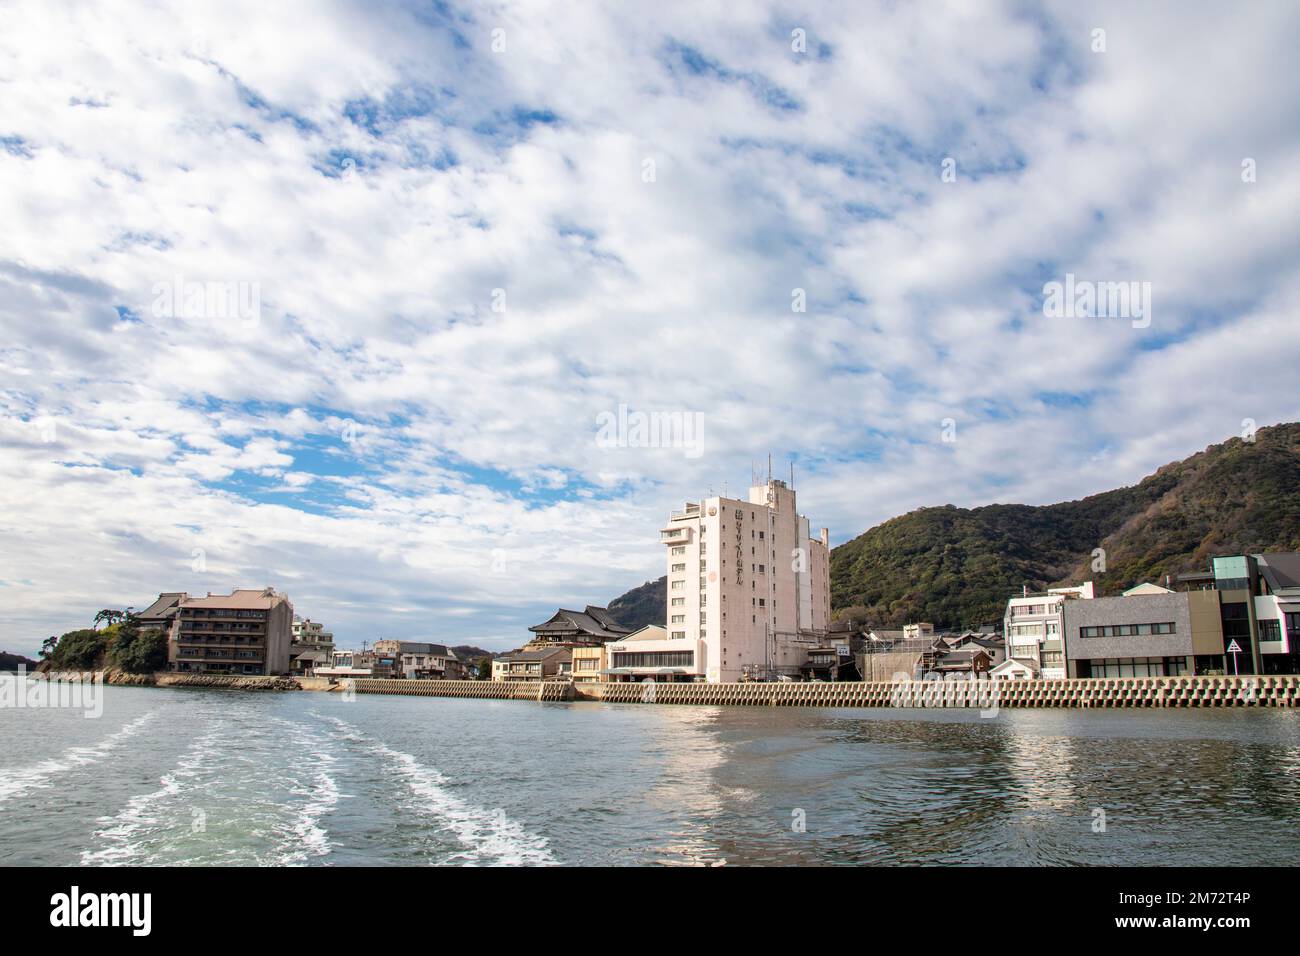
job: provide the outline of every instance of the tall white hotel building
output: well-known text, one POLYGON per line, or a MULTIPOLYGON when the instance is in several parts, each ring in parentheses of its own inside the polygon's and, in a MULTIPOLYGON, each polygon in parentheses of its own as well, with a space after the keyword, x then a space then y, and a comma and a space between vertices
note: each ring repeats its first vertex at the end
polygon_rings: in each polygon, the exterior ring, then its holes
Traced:
MULTIPOLYGON (((824 638, 830 618, 828 529, 822 527, 819 538, 811 538, 809 519, 797 513, 795 491, 780 479, 750 487, 748 501, 713 496, 672 515, 660 534, 667 551, 667 640, 656 641, 657 648, 691 650, 690 663, 682 677, 722 682, 781 674, 796 674, 807 657, 807 650, 824 638)), ((687 661, 685 654, 675 653, 673 663, 687 661)))

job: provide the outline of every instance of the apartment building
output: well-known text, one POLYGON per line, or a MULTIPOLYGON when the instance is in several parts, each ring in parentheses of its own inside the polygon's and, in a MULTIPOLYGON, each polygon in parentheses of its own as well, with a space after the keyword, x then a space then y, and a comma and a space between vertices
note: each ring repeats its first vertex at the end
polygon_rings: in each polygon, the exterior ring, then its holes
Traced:
POLYGON ((312 676, 318 668, 327 668, 332 665, 334 644, 332 632, 326 631, 321 623, 295 616, 292 622, 290 656, 290 673, 296 676, 312 676))
POLYGON ((572 673, 574 683, 592 683, 604 681, 606 677, 603 672, 607 669, 607 661, 606 646, 602 644, 595 646, 576 646, 571 649, 572 673))
POLYGON ((449 648, 440 644, 392 640, 377 640, 373 646, 377 659, 387 663, 391 676, 412 679, 461 679, 465 676, 463 664, 449 648))
POLYGON ((1004 617, 1004 637, 1007 657, 1032 663, 1034 669, 1045 679, 1064 679, 1067 675, 1064 615, 1067 602, 1094 600, 1094 584, 1090 581, 1078 586, 1050 589, 1046 592, 1026 593, 1009 601, 1004 617))
POLYGON ((516 681, 527 681, 567 679, 572 675, 572 648, 559 646, 530 650, 522 650, 498 658, 493 663, 493 680, 516 681))
POLYGON ((260 590, 239 588, 228 595, 209 595, 201 598, 187 598, 177 603, 169 639, 168 668, 173 671, 248 675, 281 675, 289 672, 293 609, 288 597, 269 587, 260 590))
POLYGON ((780 479, 752 486, 747 500, 712 496, 672 514, 659 536, 667 551, 667 639, 675 661, 690 661, 681 668, 712 683, 766 678, 784 674, 796 677, 811 648, 819 645, 830 624, 828 529, 822 528, 818 539, 811 536, 809 519, 798 514, 795 491, 780 479))

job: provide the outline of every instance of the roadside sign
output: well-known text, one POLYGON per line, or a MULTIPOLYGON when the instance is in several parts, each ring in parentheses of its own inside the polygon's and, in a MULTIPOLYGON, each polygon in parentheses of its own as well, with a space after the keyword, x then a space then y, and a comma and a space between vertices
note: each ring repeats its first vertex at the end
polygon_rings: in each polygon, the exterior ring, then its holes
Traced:
POLYGON ((1242 653, 1242 649, 1235 639, 1233 639, 1227 648, 1227 653, 1233 654, 1234 670, 1234 676, 1239 675, 1237 654, 1242 653))

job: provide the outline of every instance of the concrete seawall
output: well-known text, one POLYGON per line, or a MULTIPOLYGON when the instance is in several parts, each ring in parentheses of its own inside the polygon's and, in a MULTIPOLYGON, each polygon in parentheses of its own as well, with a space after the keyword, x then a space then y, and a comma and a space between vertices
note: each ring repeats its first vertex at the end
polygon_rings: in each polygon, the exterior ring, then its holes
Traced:
POLYGON ((576 699, 570 683, 559 681, 522 681, 518 682, 457 680, 363 679, 350 681, 357 693, 417 696, 464 697, 474 698, 561 701, 576 699))
POLYGON ((1300 705, 1300 675, 1248 677, 1190 677, 996 681, 698 684, 589 683, 573 685, 563 682, 499 682, 399 680, 357 680, 354 687, 360 693, 556 701, 591 700, 613 703, 646 703, 690 705, 943 708, 1050 707, 1108 708, 1125 707, 1292 707, 1300 705))
MULTIPOLYGON (((347 691, 350 685, 357 693, 556 702, 578 700, 614 703, 743 706, 928 708, 996 708, 1059 707, 1063 708, 1184 707, 1300 707, 1300 675, 1123 678, 1051 680, 713 684, 693 683, 571 683, 560 681, 499 682, 460 680, 358 679, 333 683, 324 678, 286 678, 162 673, 140 675, 109 674, 105 683, 144 686, 221 688, 245 690, 288 690, 347 691)), ((34 676, 67 680, 96 680, 96 673, 82 673, 34 676)))

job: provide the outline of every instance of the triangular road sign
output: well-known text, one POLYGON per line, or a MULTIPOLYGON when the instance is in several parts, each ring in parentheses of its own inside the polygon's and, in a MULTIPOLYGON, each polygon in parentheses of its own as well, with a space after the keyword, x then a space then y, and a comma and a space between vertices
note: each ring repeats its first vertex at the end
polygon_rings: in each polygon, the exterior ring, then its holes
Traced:
POLYGON ((1227 648, 1227 653, 1241 653, 1242 649, 1234 638, 1227 648))

